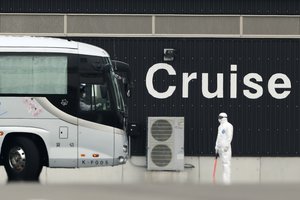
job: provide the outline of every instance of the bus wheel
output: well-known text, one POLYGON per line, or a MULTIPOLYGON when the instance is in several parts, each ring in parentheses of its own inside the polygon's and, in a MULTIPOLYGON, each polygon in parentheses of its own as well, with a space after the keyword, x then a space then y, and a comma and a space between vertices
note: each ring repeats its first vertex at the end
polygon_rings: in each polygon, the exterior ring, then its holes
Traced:
POLYGON ((15 137, 7 143, 5 150, 4 163, 5 169, 7 173, 9 181, 16 181, 20 180, 29 181, 34 181, 38 180, 42 167, 41 168, 40 157, 38 149, 33 141, 27 138, 23 137, 15 137))

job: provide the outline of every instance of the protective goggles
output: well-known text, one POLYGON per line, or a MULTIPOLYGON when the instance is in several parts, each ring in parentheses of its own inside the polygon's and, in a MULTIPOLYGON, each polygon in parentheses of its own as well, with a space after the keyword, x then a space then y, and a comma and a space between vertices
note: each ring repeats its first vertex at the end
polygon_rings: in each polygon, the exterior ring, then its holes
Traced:
POLYGON ((218 116, 218 119, 222 119, 227 117, 222 116, 218 116))

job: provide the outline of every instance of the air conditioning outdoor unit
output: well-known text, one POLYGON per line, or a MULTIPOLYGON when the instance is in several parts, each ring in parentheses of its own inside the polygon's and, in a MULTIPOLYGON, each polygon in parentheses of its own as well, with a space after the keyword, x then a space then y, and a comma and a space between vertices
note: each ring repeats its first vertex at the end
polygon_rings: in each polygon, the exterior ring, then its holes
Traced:
POLYGON ((184 117, 148 117, 147 144, 147 170, 161 170, 180 171, 184 170, 184 117))

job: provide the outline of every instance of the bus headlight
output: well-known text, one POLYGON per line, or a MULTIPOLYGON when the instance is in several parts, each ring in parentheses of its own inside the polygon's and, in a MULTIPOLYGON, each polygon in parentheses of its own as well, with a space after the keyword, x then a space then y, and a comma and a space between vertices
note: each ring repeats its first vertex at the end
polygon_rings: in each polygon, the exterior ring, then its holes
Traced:
POLYGON ((126 161, 126 159, 122 156, 121 155, 118 159, 120 164, 124 164, 126 161))

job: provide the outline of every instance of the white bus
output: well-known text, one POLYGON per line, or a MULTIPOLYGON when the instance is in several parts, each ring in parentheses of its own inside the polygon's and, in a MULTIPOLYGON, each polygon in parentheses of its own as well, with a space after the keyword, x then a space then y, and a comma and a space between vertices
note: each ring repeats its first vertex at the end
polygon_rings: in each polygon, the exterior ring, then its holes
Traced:
POLYGON ((119 76, 115 74, 109 55, 105 50, 88 44, 61 39, 23 36, 18 37, 10 36, 0 36, 0 150, 1 155, 0 164, 5 167, 9 180, 37 180, 43 166, 54 168, 72 168, 106 166, 113 166, 126 163, 128 155, 128 143, 126 131, 126 114, 122 89, 118 80, 119 76))

